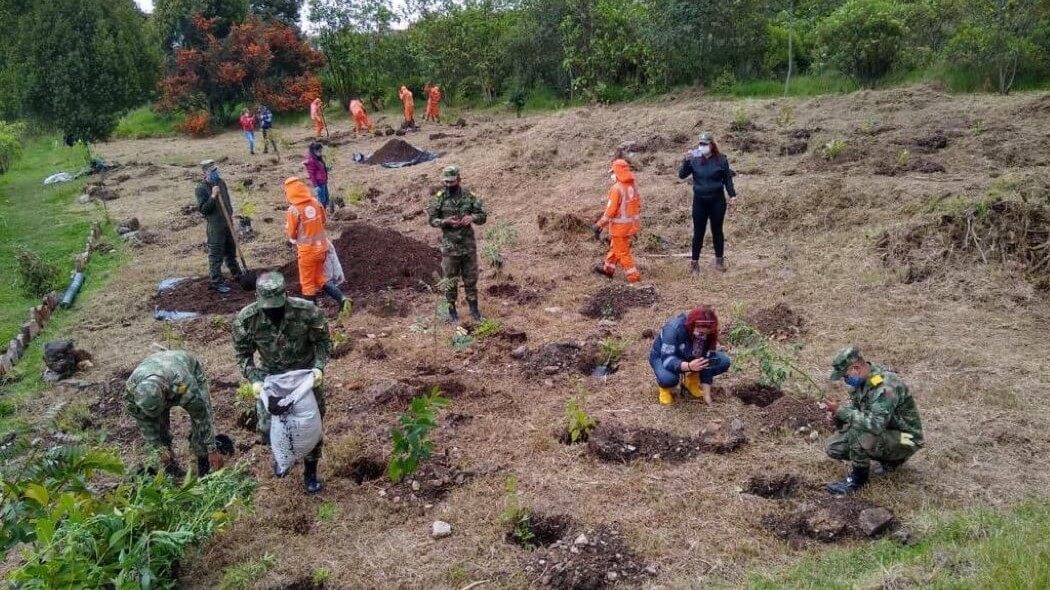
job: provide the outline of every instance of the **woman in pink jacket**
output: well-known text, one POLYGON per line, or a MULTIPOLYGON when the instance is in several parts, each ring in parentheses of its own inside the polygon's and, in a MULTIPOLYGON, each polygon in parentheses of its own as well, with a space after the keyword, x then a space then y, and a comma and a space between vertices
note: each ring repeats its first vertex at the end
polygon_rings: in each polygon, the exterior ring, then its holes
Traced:
POLYGON ((303 164, 307 172, 310 182, 314 187, 314 191, 318 201, 330 212, 334 209, 330 202, 330 198, 328 188, 328 173, 330 169, 323 158, 322 153, 322 144, 314 142, 310 144, 303 164))

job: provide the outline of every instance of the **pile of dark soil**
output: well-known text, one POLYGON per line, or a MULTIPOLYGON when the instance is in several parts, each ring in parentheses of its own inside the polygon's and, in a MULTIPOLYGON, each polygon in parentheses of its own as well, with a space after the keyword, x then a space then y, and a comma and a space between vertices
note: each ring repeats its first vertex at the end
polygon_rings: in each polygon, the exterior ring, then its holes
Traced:
POLYGON ((541 231, 559 234, 563 237, 575 235, 579 236, 590 235, 596 217, 588 217, 588 213, 564 213, 545 212, 537 214, 537 225, 541 231))
POLYGON ((729 393, 733 396, 738 398, 745 404, 763 408, 771 404, 784 395, 780 389, 766 385, 756 381, 749 381, 743 383, 734 385, 729 389, 729 393))
POLYGON ((403 162, 412 160, 420 156, 423 152, 402 139, 395 138, 388 141, 379 149, 364 160, 364 164, 377 165, 394 162, 403 162))
POLYGON ((631 307, 644 307, 654 304, 660 299, 655 286, 650 285, 635 287, 623 284, 612 284, 602 288, 588 299, 579 312, 583 315, 591 318, 620 319, 631 307))
POLYGON ((948 139, 943 130, 936 130, 926 135, 919 137, 914 140, 914 144, 918 149, 924 153, 933 153, 947 147, 948 143, 948 139))
POLYGON ((529 549, 537 547, 546 547, 566 537, 568 532, 575 526, 574 520, 566 515, 546 515, 538 513, 529 513, 523 522, 512 523, 505 534, 505 542, 518 545, 529 549))
POLYGON ((824 412, 818 407, 817 402, 811 399, 784 395, 763 409, 761 430, 769 432, 784 429, 795 431, 803 427, 820 432, 830 432, 831 426, 825 418, 824 412))
POLYGON ((747 313, 743 321, 765 335, 778 340, 784 340, 796 338, 801 335, 805 320, 787 304, 782 302, 770 307, 761 308, 747 313))
POLYGON ((565 538, 557 541, 545 549, 538 550, 529 561, 525 569, 528 576, 533 579, 536 586, 556 590, 598 590, 621 584, 636 584, 646 577, 656 574, 656 567, 644 564, 627 545, 621 533, 614 527, 602 526, 596 529, 587 531, 573 539, 565 538))
MULTIPOLYGON (((432 283, 440 273, 440 252, 426 244, 389 229, 384 229, 363 223, 346 224, 340 237, 334 241, 347 280, 342 287, 344 293, 365 305, 389 295, 388 290, 420 289, 426 284, 432 283)), ((174 288, 156 295, 152 302, 156 309, 211 314, 235 313, 256 298, 254 292, 242 290, 233 280, 228 283, 232 290, 228 295, 220 295, 213 291, 207 278, 196 278, 179 282, 174 288)), ((298 264, 293 260, 278 269, 284 274, 289 294, 299 296, 298 264)))
POLYGON ((535 302, 542 298, 542 294, 535 290, 521 287, 517 284, 512 282, 504 282, 491 285, 485 290, 490 296, 514 302, 520 305, 523 305, 535 302))
POLYGON ((451 399, 463 398, 469 395, 469 389, 460 381, 452 377, 440 376, 429 376, 425 377, 409 378, 402 381, 384 381, 373 384, 364 390, 364 396, 377 405, 396 405, 400 407, 407 407, 415 397, 429 394, 436 386, 440 391, 441 396, 451 399))
POLYGON ((814 500, 802 503, 786 514, 771 514, 762 518, 762 524, 778 536, 788 541, 794 546, 804 546, 811 541, 818 541, 826 543, 854 539, 877 537, 891 530, 896 524, 890 512, 855 496, 836 496, 824 495, 816 496, 814 500))
POLYGON ((670 462, 680 462, 694 458, 704 453, 724 454, 737 450, 747 442, 742 423, 736 421, 727 431, 704 432, 700 437, 683 437, 651 428, 629 428, 613 425, 600 425, 591 432, 587 444, 587 450, 602 461, 624 463, 640 459, 670 462))
POLYGON ((598 345, 593 342, 587 342, 583 346, 573 343, 548 343, 535 350, 528 353, 525 361, 525 365, 529 373, 536 375, 553 375, 567 371, 573 371, 588 375, 599 365, 599 352, 598 345))
POLYGON ((788 473, 778 473, 774 474, 766 473, 753 475, 744 487, 745 492, 765 498, 770 499, 783 499, 792 495, 796 488, 799 480, 792 474, 788 473))

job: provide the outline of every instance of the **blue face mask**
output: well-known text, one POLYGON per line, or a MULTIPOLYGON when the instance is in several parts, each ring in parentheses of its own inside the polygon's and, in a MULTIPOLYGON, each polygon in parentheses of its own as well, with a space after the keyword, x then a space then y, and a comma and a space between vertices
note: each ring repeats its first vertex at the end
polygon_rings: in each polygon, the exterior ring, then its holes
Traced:
POLYGON ((219 171, 212 171, 211 173, 210 171, 208 178, 211 182, 215 183, 219 181, 220 180, 220 176, 218 172, 219 171))
POLYGON ((853 388, 859 388, 864 384, 865 380, 864 378, 856 376, 850 376, 848 375, 844 377, 844 382, 848 385, 853 388))

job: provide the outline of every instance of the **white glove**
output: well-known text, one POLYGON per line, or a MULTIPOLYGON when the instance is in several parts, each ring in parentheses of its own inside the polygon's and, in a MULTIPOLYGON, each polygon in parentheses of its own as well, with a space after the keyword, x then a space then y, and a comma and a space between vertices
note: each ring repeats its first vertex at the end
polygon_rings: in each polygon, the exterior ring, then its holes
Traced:
POLYGON ((900 445, 908 447, 913 447, 916 445, 913 441, 913 435, 908 433, 902 432, 900 436, 900 445))
POLYGON ((252 393, 257 397, 261 396, 263 389, 263 382, 255 382, 251 384, 252 393))
POLYGON ((323 382, 323 373, 321 369, 315 368, 312 371, 314 379, 314 386, 321 386, 323 382))

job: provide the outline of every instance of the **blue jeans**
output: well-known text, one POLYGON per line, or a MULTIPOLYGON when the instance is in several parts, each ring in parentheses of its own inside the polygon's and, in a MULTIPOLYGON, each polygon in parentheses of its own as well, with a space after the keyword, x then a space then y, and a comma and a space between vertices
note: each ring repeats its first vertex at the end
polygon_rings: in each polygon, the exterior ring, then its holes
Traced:
POLYGON ((318 200, 326 209, 328 208, 330 196, 327 184, 322 184, 315 187, 315 193, 318 200))
POLYGON ((254 154, 254 147, 255 135, 253 131, 245 131, 244 133, 248 143, 250 153, 254 154))
MULTIPOLYGON (((649 361, 660 387, 671 388, 678 385, 682 376, 678 366, 670 370, 663 366, 661 357, 657 350, 650 353, 649 361)), ((713 354, 709 367, 700 371, 700 382, 706 384, 712 384, 715 376, 725 373, 731 366, 731 359, 725 352, 718 351, 713 354)))

